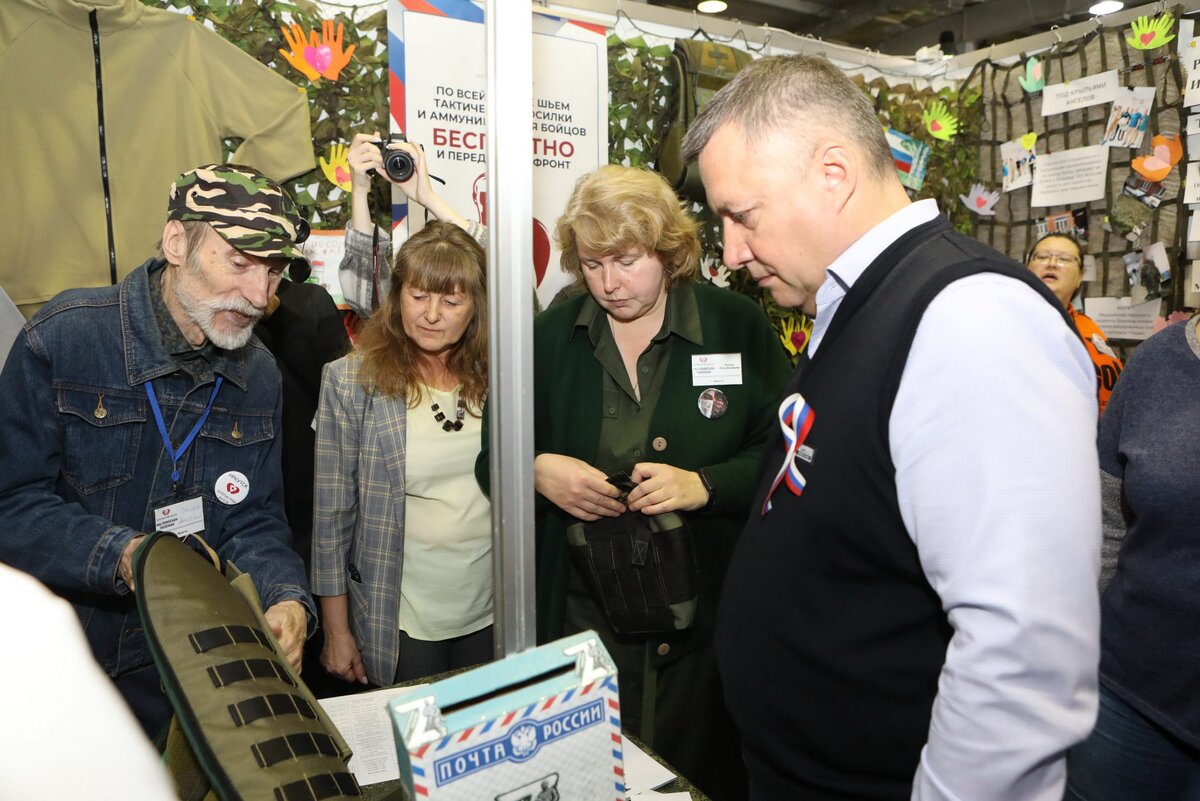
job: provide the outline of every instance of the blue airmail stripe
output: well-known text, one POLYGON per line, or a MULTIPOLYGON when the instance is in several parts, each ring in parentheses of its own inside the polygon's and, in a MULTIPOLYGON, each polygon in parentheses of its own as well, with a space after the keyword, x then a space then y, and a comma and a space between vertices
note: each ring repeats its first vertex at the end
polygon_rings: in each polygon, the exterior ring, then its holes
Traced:
POLYGON ((433 763, 434 781, 438 787, 506 761, 521 763, 532 759, 542 747, 605 722, 604 699, 599 698, 577 708, 565 711, 544 720, 523 720, 502 735, 455 754, 436 759, 433 763))

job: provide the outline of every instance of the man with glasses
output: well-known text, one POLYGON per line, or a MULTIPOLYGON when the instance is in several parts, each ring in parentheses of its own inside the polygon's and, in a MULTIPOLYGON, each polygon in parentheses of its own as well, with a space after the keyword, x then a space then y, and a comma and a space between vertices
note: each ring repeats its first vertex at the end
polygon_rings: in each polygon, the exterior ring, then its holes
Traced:
POLYGON ((1050 233, 1038 240, 1030 252, 1026 266, 1047 285, 1066 309, 1081 337, 1095 367, 1099 413, 1103 414, 1117 379, 1123 368, 1122 362, 1110 346, 1102 329, 1092 320, 1074 307, 1071 302, 1082 282, 1082 249, 1079 242, 1073 236, 1063 233, 1050 233))
MULTIPOLYGON (((75 606, 94 654, 152 738, 172 714, 147 646, 134 600, 133 552, 149 533, 201 534, 219 555, 251 575, 282 651, 297 670, 313 609, 301 558, 292 549, 284 510, 280 460, 281 378, 272 356, 251 333, 287 267, 301 281, 311 268, 296 246, 307 236, 307 224, 286 192, 258 172, 235 165, 207 165, 182 174, 172 185, 159 253, 115 286, 62 292, 24 326, 0 377, 0 559, 35 576, 75 606)), ((30 672, 54 655, 30 643, 10 643, 10 649, 25 649, 30 672)))

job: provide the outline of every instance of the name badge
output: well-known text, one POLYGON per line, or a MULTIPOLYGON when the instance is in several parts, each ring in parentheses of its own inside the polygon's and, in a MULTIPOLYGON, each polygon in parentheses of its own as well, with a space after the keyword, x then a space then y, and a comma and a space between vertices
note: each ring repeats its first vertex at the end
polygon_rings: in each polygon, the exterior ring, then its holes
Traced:
POLYGON ((162 506, 154 509, 155 530, 170 532, 179 537, 183 537, 190 534, 203 533, 205 529, 202 499, 198 497, 189 500, 162 506))
POLYGON ((738 385, 742 384, 742 366, 740 353, 719 353, 717 354, 696 354, 691 356, 692 386, 738 385))

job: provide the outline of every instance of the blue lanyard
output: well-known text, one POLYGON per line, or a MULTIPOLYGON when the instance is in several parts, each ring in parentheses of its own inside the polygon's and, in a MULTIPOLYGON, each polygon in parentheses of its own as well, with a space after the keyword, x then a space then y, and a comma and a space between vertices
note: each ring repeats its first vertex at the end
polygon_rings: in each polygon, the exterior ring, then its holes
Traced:
POLYGON ((216 397, 223 382, 223 376, 217 376, 209 401, 200 418, 177 449, 173 448, 151 381, 147 381, 144 386, 165 448, 172 460, 172 470, 171 477, 177 491, 180 478, 177 466, 179 460, 190 446, 208 417, 216 397))

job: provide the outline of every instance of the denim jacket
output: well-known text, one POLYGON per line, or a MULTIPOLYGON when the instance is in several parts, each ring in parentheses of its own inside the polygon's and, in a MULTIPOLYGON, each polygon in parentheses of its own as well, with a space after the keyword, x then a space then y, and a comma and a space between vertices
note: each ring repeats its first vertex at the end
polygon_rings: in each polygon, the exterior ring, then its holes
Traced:
POLYGON ((213 380, 198 384, 167 352, 152 307, 149 280, 156 280, 165 263, 152 261, 141 266, 115 287, 64 291, 24 326, 0 375, 0 560, 33 574, 74 604, 98 661, 113 676, 151 663, 132 595, 117 573, 121 552, 134 535, 155 530, 155 510, 173 502, 202 498, 206 541, 224 558, 251 574, 265 608, 284 600, 298 600, 315 614, 301 559, 292 549, 284 510, 280 459, 281 379, 272 357, 256 339, 238 351, 213 350, 213 373, 225 377, 207 420, 178 463, 179 492, 173 491, 172 465, 151 410, 145 386, 151 380, 170 438, 181 443, 202 415, 213 391, 213 380), (239 471, 249 483, 242 500, 233 505, 222 502, 215 491, 218 479, 228 471, 239 471))

